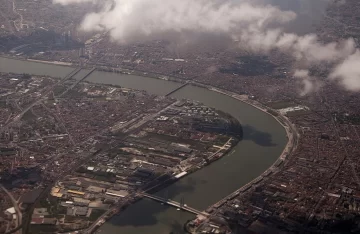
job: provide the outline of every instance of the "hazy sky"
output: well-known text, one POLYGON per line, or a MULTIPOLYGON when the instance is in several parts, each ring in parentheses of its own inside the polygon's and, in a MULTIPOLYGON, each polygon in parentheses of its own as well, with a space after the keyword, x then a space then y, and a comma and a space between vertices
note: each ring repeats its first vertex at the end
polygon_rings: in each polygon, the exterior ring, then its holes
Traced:
MULTIPOLYGON (((319 41, 315 34, 298 35, 294 33, 289 33, 284 29, 301 14, 301 10, 296 13, 290 10, 297 6, 280 6, 283 10, 273 5, 265 4, 269 2, 284 2, 280 0, 155 0, 115 0, 111 1, 83 0, 54 0, 54 2, 65 5, 83 2, 96 2, 103 5, 103 9, 98 12, 88 12, 81 25, 81 29, 87 31, 109 31, 112 38, 119 43, 125 43, 135 38, 153 38, 168 32, 183 33, 189 32, 221 34, 238 42, 240 46, 256 53, 267 53, 274 48, 290 54, 297 60, 305 64, 327 63, 333 67, 329 79, 339 79, 344 87, 352 91, 360 91, 360 69, 355 64, 360 63, 360 53, 355 47, 354 40, 350 38, 342 41, 325 44, 319 41)), ((294 71, 295 75, 308 81, 308 87, 310 87, 310 80, 305 66, 301 68, 301 72, 294 71)), ((301 8, 311 8, 309 0, 298 0, 296 4, 301 8)), ((326 2, 328 0, 313 0, 317 4, 326 2)))

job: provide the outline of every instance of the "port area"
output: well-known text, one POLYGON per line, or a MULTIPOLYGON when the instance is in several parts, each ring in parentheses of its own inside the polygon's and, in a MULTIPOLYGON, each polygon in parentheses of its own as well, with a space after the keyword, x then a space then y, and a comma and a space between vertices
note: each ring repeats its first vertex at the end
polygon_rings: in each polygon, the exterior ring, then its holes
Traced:
POLYGON ((233 98, 239 101, 244 102, 270 115, 278 121, 281 126, 285 129, 288 141, 283 151, 279 157, 270 168, 269 168, 256 178, 214 204, 208 207, 204 212, 206 212, 207 216, 201 215, 197 215, 194 220, 190 220, 184 225, 184 229, 189 233, 193 234, 206 233, 216 233, 229 234, 240 230, 247 233, 246 224, 238 224, 233 220, 231 220, 227 214, 227 206, 239 207, 239 204, 236 204, 239 198, 251 193, 255 191, 260 184, 266 183, 270 180, 272 175, 280 172, 284 165, 288 162, 289 156, 291 156, 298 146, 300 135, 297 129, 283 113, 265 106, 262 104, 252 99, 247 95, 239 95, 229 91, 194 82, 192 84, 233 98))
MULTIPOLYGON (((221 208, 238 197, 255 190, 258 185, 267 181, 270 177, 272 175, 279 171, 286 164, 289 157, 294 151, 298 145, 299 135, 298 131, 288 118, 279 111, 277 111, 258 102, 247 95, 241 95, 222 89, 217 88, 197 82, 189 81, 182 85, 181 88, 192 85, 225 95, 252 106, 257 109, 268 114, 278 121, 281 126, 285 129, 287 135, 288 141, 282 153, 272 166, 262 173, 261 175, 240 188, 209 207, 203 211, 189 212, 196 215, 195 220, 190 220, 184 225, 184 229, 189 233, 197 234, 198 233, 231 233, 234 229, 238 229, 238 226, 234 227, 232 223, 228 221, 221 208)), ((179 179, 189 174, 188 172, 182 172, 166 181, 155 186, 151 192, 154 193, 177 181, 179 179)), ((122 208, 118 208, 112 212, 107 214, 100 219, 93 228, 92 232, 97 229, 113 216, 125 209, 129 204, 125 204, 122 208)), ((152 200, 160 202, 163 204, 166 203, 180 210, 189 211, 185 209, 183 204, 164 198, 154 196, 152 200)), ((224 150, 224 154, 231 152, 231 148, 226 147, 227 143, 220 148, 219 146, 219 151, 212 154, 208 159, 206 163, 207 164, 211 163, 221 158, 216 154, 224 150)), ((200 165, 190 169, 189 172, 193 172, 203 167, 205 165, 200 165)), ((130 201, 132 203, 144 198, 144 196, 139 193, 135 200, 130 201)), ((176 81, 176 78, 172 78, 171 81, 176 81)), ((147 199, 153 195, 145 196, 147 199)), ((172 94, 179 90, 177 88, 172 94)), ((228 139, 230 141, 235 139, 228 139)))
MULTIPOLYGON (((15 197, 23 215, 22 227, 23 231, 39 232, 69 232, 81 230, 85 233, 91 233, 101 224, 128 205, 145 196, 147 198, 160 189, 226 155, 242 138, 242 127, 239 121, 222 112, 195 101, 175 99, 169 96, 158 96, 149 94, 144 91, 109 85, 87 83, 85 79, 72 79, 82 69, 75 69, 62 79, 43 76, 3 73, 0 77, 1 87, 7 87, 4 96, 9 101, 1 106, 1 136, 2 140, 1 154, 5 157, 2 166, 3 176, 1 180, 2 184, 15 197)), ((9 209, 5 220, 8 231, 18 227, 17 205, 14 209, 9 209)), ((167 203, 189 212, 202 212, 168 200, 167 203)), ((6 206, 11 200, 4 196, 6 206)), ((85 76, 94 71, 90 70, 85 76)))

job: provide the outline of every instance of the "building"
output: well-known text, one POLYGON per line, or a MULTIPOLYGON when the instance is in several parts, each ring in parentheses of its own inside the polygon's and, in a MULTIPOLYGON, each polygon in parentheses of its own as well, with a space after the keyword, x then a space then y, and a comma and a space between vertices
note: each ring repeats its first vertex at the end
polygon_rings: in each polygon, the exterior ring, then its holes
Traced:
POLYGON ((106 194, 111 196, 122 197, 126 197, 129 193, 125 190, 109 190, 111 189, 107 190, 106 194))

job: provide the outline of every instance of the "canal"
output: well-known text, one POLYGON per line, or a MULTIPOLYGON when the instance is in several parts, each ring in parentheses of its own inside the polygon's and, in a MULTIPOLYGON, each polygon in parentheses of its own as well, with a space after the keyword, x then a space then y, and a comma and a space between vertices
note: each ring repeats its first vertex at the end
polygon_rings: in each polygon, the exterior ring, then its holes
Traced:
MULTIPOLYGON (((179 202, 183 197, 187 205, 202 210, 239 188, 258 176, 273 164, 279 156, 287 143, 286 131, 273 117, 249 105, 222 94, 198 87, 189 85, 171 95, 176 98, 185 98, 199 101, 207 105, 228 113, 240 120, 244 129, 244 139, 227 155, 212 164, 185 177, 161 191, 158 194, 179 202)), ((155 234, 184 233, 183 226, 187 220, 194 218, 191 214, 145 199, 129 207, 119 215, 114 217, 100 228, 101 233, 112 234, 118 233, 131 234, 155 234)), ((125 87, 145 90, 152 94, 163 95, 182 84, 151 78, 102 72, 94 72, 86 80, 92 82, 119 85, 125 87)), ((0 58, 0 72, 28 73, 39 75, 47 75, 57 77, 62 77, 69 73, 73 68, 46 64, 0 58)))

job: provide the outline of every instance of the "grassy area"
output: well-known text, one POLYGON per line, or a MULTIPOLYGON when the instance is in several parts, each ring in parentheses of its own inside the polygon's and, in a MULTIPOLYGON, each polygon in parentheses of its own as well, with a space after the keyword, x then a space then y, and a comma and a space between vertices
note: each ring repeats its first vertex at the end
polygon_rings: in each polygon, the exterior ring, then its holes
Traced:
POLYGON ((66 214, 66 207, 64 207, 60 206, 60 204, 57 198, 49 196, 49 197, 44 198, 39 200, 39 204, 35 207, 47 208, 49 213, 51 216, 52 217, 56 217, 63 214, 66 214))
POLYGON ((22 116, 21 120, 25 121, 29 121, 34 120, 38 117, 34 115, 32 111, 28 111, 22 116))
POLYGON ((286 108, 297 105, 293 102, 287 101, 282 101, 280 102, 272 102, 265 104, 269 107, 273 109, 281 109, 286 108))
POLYGON ((57 96, 64 92, 67 88, 68 87, 62 86, 57 85, 54 89, 53 91, 55 96, 57 96))
POLYGON ((7 108, 7 105, 5 100, 0 100, 0 108, 7 108))
POLYGON ((346 115, 342 113, 343 114, 337 114, 336 116, 337 122, 341 123, 342 124, 347 124, 360 125, 360 115, 346 115))
POLYGON ((91 214, 89 218, 90 221, 96 221, 101 215, 105 213, 105 211, 103 210, 99 210, 93 209, 91 214))
POLYGON ((146 137, 142 138, 141 139, 145 141, 154 142, 159 141, 159 143, 169 144, 173 142, 179 143, 182 144, 189 144, 199 149, 206 149, 206 145, 203 143, 199 141, 195 141, 191 139, 183 139, 173 136, 166 135, 162 135, 155 133, 149 133, 146 137))
POLYGON ((30 229, 28 233, 31 234, 52 234, 57 232, 57 228, 54 224, 54 226, 48 225, 30 225, 30 229))
POLYGON ((273 115, 274 116, 278 116, 278 113, 276 111, 268 109, 267 112, 273 115))
POLYGON ((304 115, 306 115, 312 112, 309 110, 297 110, 299 111, 295 111, 289 112, 287 113, 286 116, 291 117, 299 116, 304 115))

